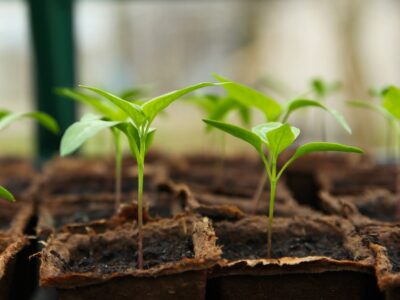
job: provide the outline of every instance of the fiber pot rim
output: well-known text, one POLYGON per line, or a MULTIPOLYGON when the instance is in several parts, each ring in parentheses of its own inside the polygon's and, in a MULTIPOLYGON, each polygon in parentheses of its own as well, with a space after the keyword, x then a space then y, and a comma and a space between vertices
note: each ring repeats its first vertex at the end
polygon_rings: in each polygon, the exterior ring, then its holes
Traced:
MULTIPOLYGON (((151 222, 144 225, 149 230, 160 228, 166 229, 175 227, 180 222, 188 221, 192 223, 193 227, 192 237, 193 241, 195 258, 185 258, 177 262, 171 262, 163 263, 149 269, 141 270, 135 269, 127 270, 124 272, 115 272, 108 274, 102 274, 94 272, 65 272, 60 268, 55 260, 60 260, 50 253, 59 253, 57 249, 65 248, 62 240, 74 236, 70 233, 60 233, 51 237, 41 256, 40 277, 40 286, 52 286, 58 288, 72 288, 76 287, 102 283, 116 278, 127 277, 156 277, 182 273, 192 271, 204 270, 215 265, 221 254, 221 250, 216 244, 216 238, 215 233, 208 218, 202 218, 202 219, 185 216, 180 216, 172 219, 165 219, 155 222, 151 222)), ((123 226, 118 230, 124 230, 123 226)), ((77 236, 82 236, 82 234, 75 234, 77 236)))
MULTIPOLYGON (((246 259, 241 259, 230 261, 227 259, 222 258, 212 272, 214 276, 243 274, 244 273, 270 275, 286 273, 288 272, 293 273, 319 273, 327 271, 337 271, 341 270, 358 271, 368 273, 373 273, 375 261, 371 252, 367 247, 362 244, 362 237, 355 232, 355 228, 348 220, 333 216, 326 216, 318 217, 311 218, 302 217, 284 218, 275 218, 274 222, 304 222, 308 223, 317 222, 321 222, 340 231, 344 238, 344 246, 354 254, 362 258, 358 260, 350 260, 348 259, 340 260, 325 256, 290 257, 272 258, 246 259), (340 228, 336 228, 337 221, 340 221, 340 228), (350 246, 354 244, 355 247, 350 246)), ((249 216, 248 219, 262 218, 267 219, 265 216, 249 216)))
POLYGON ((14 237, 10 235, 8 235, 0 234, 0 239, 4 240, 9 240, 10 242, 3 252, 0 253, 0 280, 2 279, 5 274, 8 265, 21 249, 29 243, 27 238, 21 235, 21 236, 14 237))

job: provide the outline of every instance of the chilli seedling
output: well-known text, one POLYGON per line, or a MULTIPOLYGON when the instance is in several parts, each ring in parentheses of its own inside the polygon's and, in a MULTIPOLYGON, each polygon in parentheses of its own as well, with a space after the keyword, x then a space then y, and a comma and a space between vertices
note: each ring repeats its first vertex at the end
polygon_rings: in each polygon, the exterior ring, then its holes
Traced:
POLYGON ((319 142, 308 143, 298 147, 293 156, 279 169, 277 165, 279 155, 292 144, 300 134, 300 130, 296 127, 292 126, 287 123, 273 122, 262 124, 253 127, 251 131, 231 124, 210 120, 202 120, 207 124, 215 127, 229 134, 245 141, 254 147, 264 163, 265 169, 269 179, 270 185, 269 212, 268 213, 269 219, 267 233, 267 255, 271 258, 271 245, 272 229, 274 210, 275 196, 277 184, 282 175, 292 162, 304 155, 309 153, 323 151, 336 151, 362 153, 360 148, 335 143, 319 142), (265 146, 267 154, 263 151, 265 146))
MULTIPOLYGON (((281 104, 274 99, 250 87, 240 84, 216 74, 214 74, 214 77, 221 82, 228 82, 223 86, 230 97, 245 106, 257 109, 263 113, 265 118, 266 122, 277 122, 286 123, 291 115, 300 109, 312 107, 315 107, 323 110, 330 114, 345 131, 351 134, 351 129, 343 116, 337 111, 328 107, 320 101, 311 99, 301 98, 296 98, 281 104)), ((257 209, 260 198, 269 176, 265 173, 263 177, 261 178, 254 196, 255 209, 257 209)), ((320 95, 325 95, 334 87, 330 88, 321 81, 316 81, 314 85, 316 86, 315 90, 319 92, 320 95)))
POLYGON ((348 104, 353 107, 369 109, 369 110, 374 111, 383 116, 387 122, 388 129, 386 137, 386 147, 388 159, 390 156, 390 149, 392 145, 395 150, 396 155, 398 160, 400 157, 400 151, 399 138, 400 130, 399 126, 400 116, 400 89, 394 86, 390 86, 381 90, 371 90, 370 94, 380 99, 378 103, 369 102, 369 101, 358 100, 348 101, 348 104))
POLYGON ((68 135, 64 136, 62 144, 62 148, 72 147, 77 143, 82 143, 101 130, 105 128, 115 128, 121 131, 127 138, 131 152, 137 162, 138 180, 137 203, 138 201, 138 268, 143 269, 143 186, 145 163, 145 156, 150 146, 154 136, 155 130, 151 125, 156 117, 173 102, 183 96, 198 89, 210 86, 222 85, 219 83, 212 83, 206 82, 194 85, 153 98, 146 102, 139 105, 123 99, 106 91, 93 87, 81 86, 98 94, 116 106, 127 114, 128 118, 122 121, 115 121, 103 120, 92 115, 85 116, 77 126, 70 127, 68 135))
MULTIPOLYGON (((38 112, 15 113, 4 110, 0 110, 0 131, 4 129, 13 123, 21 119, 25 118, 29 118, 35 120, 44 127, 55 133, 59 132, 59 128, 57 123, 52 117, 45 113, 38 112)), ((4 199, 13 202, 15 201, 15 199, 11 192, 4 188, 5 187, 0 186, 0 199, 4 199)))
MULTIPOLYGON (((227 96, 223 96, 216 94, 196 94, 187 98, 188 103, 192 103, 202 110, 205 118, 220 121, 224 121, 231 112, 237 112, 241 122, 245 126, 250 126, 251 118, 251 112, 249 108, 232 98, 227 96)), ((216 179, 215 181, 216 185, 220 184, 223 178, 225 154, 225 136, 222 134, 217 140, 219 147, 220 155, 216 165, 215 175, 216 179)), ((210 133, 214 127, 211 126, 206 126, 206 132, 210 133)))
MULTIPOLYGON (((91 107, 97 113, 102 117, 95 117, 85 116, 82 120, 71 125, 72 128, 66 131, 65 136, 67 142, 63 139, 61 146, 61 156, 65 156, 69 155, 81 147, 85 140, 81 139, 74 139, 75 144, 68 142, 69 136, 70 134, 75 135, 77 130, 84 128, 87 128, 88 122, 95 122, 95 119, 101 119, 107 121, 123 121, 129 118, 127 114, 117 106, 105 100, 101 97, 90 94, 79 90, 68 88, 59 88, 56 90, 58 94, 91 107)), ((108 127, 112 135, 115 149, 115 211, 118 212, 121 200, 122 184, 122 147, 121 132, 117 129, 113 127, 108 127)), ((135 98, 142 97, 145 93, 143 89, 136 88, 124 91, 120 93, 120 98, 137 103, 141 101, 135 98)))

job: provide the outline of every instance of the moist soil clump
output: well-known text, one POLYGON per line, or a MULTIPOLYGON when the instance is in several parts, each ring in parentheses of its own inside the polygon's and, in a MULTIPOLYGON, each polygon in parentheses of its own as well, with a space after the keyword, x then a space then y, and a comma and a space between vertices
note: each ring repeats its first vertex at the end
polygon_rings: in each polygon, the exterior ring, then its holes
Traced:
MULTIPOLYGON (((80 245, 71 253, 71 257, 69 261, 64 263, 65 271, 84 273, 87 272, 94 272, 103 274, 107 274, 116 272, 120 273, 124 273, 137 267, 137 247, 135 238, 127 239, 117 243, 114 241, 108 241, 100 237, 94 237, 90 244, 80 245)), ((185 258, 194 258, 194 250, 191 236, 187 236, 171 235, 167 240, 164 235, 153 232, 153 235, 145 235, 143 243, 144 247, 144 269, 148 269, 167 262, 177 262, 185 258)), ((51 254, 56 255, 56 253, 51 254)))

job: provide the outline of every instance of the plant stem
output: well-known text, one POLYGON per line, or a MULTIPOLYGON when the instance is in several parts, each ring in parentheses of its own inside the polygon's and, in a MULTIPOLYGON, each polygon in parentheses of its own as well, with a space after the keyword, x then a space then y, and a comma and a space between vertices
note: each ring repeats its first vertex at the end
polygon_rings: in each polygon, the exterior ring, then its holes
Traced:
POLYGON ((138 161, 138 252, 137 250, 138 256, 138 267, 139 269, 143 269, 143 188, 144 166, 144 154, 140 153, 140 157, 138 161))
POLYGON ((256 192, 253 198, 254 206, 254 213, 256 213, 258 208, 262 193, 266 185, 268 179, 268 175, 267 171, 265 171, 258 184, 256 192))
POLYGON ((122 188, 121 184, 122 172, 122 155, 121 140, 121 136, 119 131, 114 131, 115 151, 115 204, 115 213, 118 213, 119 208, 121 203, 121 192, 122 188))
POLYGON ((218 160, 216 174, 216 185, 219 186, 223 184, 223 180, 225 153, 225 136, 222 132, 220 139, 220 156, 218 160))
POLYGON ((272 163, 270 173, 270 193, 268 218, 267 243, 267 257, 269 258, 271 257, 272 239, 272 234, 273 218, 274 210, 275 196, 278 177, 277 179, 277 158, 273 154, 271 159, 272 163))
POLYGON ((275 200, 276 184, 276 180, 275 178, 270 180, 270 192, 269 207, 269 211, 268 230, 267 249, 267 257, 269 258, 271 257, 272 239, 272 228, 273 222, 274 204, 275 200))

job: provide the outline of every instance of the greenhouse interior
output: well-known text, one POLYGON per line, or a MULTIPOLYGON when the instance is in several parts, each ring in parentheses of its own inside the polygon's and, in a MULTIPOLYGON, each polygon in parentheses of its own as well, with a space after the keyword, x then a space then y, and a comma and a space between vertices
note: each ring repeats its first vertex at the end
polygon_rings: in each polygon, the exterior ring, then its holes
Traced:
POLYGON ((119 0, 0 0, 0 300, 81 300, 86 299, 139 300, 348 300, 400 300, 400 1, 392 0, 119 0))

